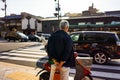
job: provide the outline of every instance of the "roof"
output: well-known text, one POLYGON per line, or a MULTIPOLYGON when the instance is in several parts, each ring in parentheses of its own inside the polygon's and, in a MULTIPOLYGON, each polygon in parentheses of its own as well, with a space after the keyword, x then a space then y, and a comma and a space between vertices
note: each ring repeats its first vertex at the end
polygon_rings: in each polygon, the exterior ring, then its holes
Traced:
POLYGON ((103 16, 86 16, 76 17, 72 17, 68 19, 82 19, 95 18, 105 18, 114 17, 118 17, 116 16, 107 15, 103 16))
MULTIPOLYGON (((59 18, 60 20, 64 19, 68 20, 69 19, 82 19, 95 18, 105 18, 109 17, 107 18, 112 17, 118 17, 120 16, 116 16, 112 15, 114 16, 109 15, 105 15, 103 16, 86 16, 74 17, 61 17, 59 18)), ((50 17, 52 18, 47 18, 41 20, 43 21, 48 21, 57 20, 59 19, 56 17, 50 17)))
POLYGON ((116 11, 107 11, 104 13, 109 14, 120 14, 120 10, 116 11))
POLYGON ((4 18, 9 19, 15 19, 22 18, 22 16, 20 15, 16 15, 12 16, 7 16, 4 18))

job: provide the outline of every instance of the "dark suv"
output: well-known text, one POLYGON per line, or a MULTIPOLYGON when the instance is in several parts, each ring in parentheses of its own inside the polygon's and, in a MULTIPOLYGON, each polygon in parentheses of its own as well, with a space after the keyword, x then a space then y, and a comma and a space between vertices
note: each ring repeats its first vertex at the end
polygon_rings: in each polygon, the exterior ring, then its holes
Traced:
POLYGON ((74 43, 74 47, 75 51, 76 51, 80 54, 77 54, 80 56, 82 54, 88 54, 93 57, 94 62, 99 64, 103 64, 107 62, 108 60, 112 59, 116 59, 120 58, 120 44, 119 39, 116 33, 115 32, 101 31, 80 31, 78 32, 74 32, 70 34, 71 37, 74 43))

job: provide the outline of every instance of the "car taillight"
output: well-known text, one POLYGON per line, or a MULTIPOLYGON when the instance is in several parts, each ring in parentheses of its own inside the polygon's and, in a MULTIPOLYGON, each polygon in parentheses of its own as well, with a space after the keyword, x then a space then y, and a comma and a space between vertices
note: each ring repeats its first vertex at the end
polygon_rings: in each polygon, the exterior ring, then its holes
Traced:
POLYGON ((116 48, 117 54, 119 54, 120 56, 120 46, 117 45, 116 48))
POLYGON ((120 56, 120 51, 118 52, 117 52, 120 56))

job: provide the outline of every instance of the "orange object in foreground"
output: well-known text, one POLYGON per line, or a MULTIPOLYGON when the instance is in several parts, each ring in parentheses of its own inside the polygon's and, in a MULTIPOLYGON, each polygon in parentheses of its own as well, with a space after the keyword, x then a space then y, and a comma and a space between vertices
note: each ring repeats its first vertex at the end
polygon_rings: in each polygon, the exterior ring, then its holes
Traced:
POLYGON ((55 72, 54 76, 54 80, 60 80, 60 72, 55 72))

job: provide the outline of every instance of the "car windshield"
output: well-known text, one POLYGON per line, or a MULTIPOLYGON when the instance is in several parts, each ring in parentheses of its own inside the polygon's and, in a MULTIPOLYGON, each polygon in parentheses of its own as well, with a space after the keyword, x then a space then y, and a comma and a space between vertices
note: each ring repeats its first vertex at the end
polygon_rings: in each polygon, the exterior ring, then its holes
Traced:
POLYGON ((26 37, 26 35, 20 32, 17 32, 18 34, 24 37, 26 37))

